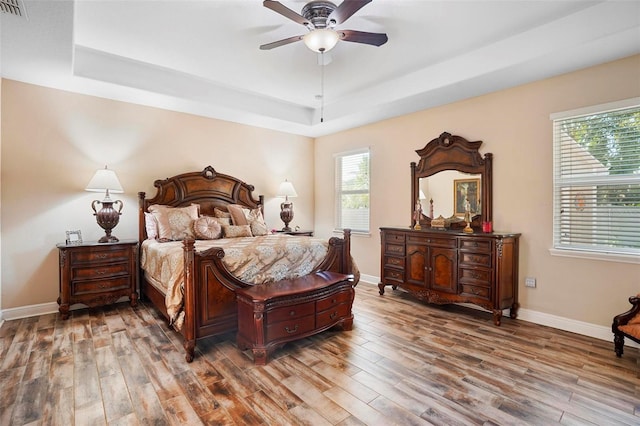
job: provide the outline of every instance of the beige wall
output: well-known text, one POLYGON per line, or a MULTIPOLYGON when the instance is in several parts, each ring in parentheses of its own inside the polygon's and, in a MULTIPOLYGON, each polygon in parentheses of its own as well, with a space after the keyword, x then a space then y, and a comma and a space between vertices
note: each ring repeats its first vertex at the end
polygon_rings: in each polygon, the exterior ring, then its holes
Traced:
POLYGON ((380 246, 378 227, 383 226, 409 226, 411 215, 409 162, 419 160, 415 151, 444 131, 460 135, 471 140, 484 140, 481 151, 494 153, 494 230, 521 232, 519 288, 522 308, 603 326, 610 326, 612 317, 628 308, 628 297, 640 292, 640 265, 636 264, 555 257, 549 253, 552 241, 552 124, 548 116, 552 113, 640 96, 640 55, 630 58, 522 86, 392 119, 317 139, 315 144, 316 230, 329 233, 333 225, 333 154, 369 146, 371 151, 371 237, 354 236, 352 251, 363 273, 379 277, 380 246), (525 276, 537 277, 537 289, 524 288, 525 276))
POLYGON ((265 216, 268 226, 278 228, 284 226, 279 218, 280 200, 274 197, 280 182, 286 178, 293 182, 299 195, 295 200, 295 218, 291 225, 312 228, 314 220, 313 139, 228 122, 70 93, 2 79, 2 116, 1 179, 2 309, 54 302, 58 296, 58 255, 55 244, 65 240, 65 230, 80 229, 85 240, 97 240, 103 233, 96 223, 90 205, 93 199, 102 199, 103 195, 83 191, 95 171, 106 164, 117 173, 126 193, 116 196, 125 203, 120 222, 112 233, 120 238, 137 238, 137 191, 145 191, 152 197, 155 192, 152 181, 188 171, 198 171, 210 164, 219 172, 236 176, 255 186, 255 193, 265 195, 265 216))

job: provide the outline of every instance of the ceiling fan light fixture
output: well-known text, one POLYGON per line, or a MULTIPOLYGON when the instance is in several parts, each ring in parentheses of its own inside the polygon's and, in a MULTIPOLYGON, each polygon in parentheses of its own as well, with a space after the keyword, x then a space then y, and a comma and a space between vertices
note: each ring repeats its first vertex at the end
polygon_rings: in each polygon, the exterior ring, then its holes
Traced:
POLYGON ((321 29, 316 29, 303 36, 303 40, 306 46, 311 50, 319 53, 322 52, 326 52, 332 49, 337 43, 340 37, 338 33, 335 30, 327 28, 323 28, 321 29))

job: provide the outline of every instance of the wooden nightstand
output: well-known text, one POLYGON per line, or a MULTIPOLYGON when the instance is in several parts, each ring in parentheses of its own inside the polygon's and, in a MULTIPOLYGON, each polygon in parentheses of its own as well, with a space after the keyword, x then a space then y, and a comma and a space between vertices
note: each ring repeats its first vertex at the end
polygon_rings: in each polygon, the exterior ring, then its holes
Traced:
POLYGON ((78 244, 58 244, 59 254, 59 297, 57 301, 62 319, 68 319, 70 306, 77 303, 81 303, 91 307, 113 303, 123 296, 129 297, 131 306, 136 306, 138 297, 137 290, 138 240, 122 240, 115 243, 104 243, 90 242, 78 244))
POLYGON ((284 231, 278 230, 280 231, 276 231, 276 233, 282 233, 290 235, 305 236, 313 237, 313 230, 300 230, 284 231))

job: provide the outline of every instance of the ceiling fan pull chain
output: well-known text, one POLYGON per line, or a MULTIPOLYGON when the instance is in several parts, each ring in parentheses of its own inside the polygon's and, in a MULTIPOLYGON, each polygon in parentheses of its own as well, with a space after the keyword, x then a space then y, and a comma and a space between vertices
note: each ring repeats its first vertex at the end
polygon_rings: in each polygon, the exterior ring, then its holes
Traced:
POLYGON ((325 66, 324 57, 324 51, 320 51, 321 57, 321 109, 320 122, 323 123, 324 119, 324 70, 325 66))

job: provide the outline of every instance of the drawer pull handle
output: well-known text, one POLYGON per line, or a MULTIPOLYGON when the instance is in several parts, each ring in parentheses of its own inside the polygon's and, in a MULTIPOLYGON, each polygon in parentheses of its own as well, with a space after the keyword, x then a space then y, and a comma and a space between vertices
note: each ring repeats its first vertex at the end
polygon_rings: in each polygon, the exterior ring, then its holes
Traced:
POLYGON ((295 310, 291 310, 289 314, 291 316, 295 316, 296 314, 295 310))
POLYGON ((97 254, 96 257, 100 259, 105 259, 107 258, 107 254, 105 253, 101 253, 103 254, 97 254))
POLYGON ((338 313, 336 310, 335 312, 331 313, 329 317, 332 320, 336 318, 338 314, 338 313))
POLYGON ((96 274, 99 275, 105 275, 107 272, 107 270, 96 270, 96 274))
POLYGON ((334 298, 335 299, 332 299, 331 303, 334 304, 338 301, 334 298))
POLYGON ((298 329, 298 324, 296 324, 294 328, 291 331, 288 326, 285 327, 285 331, 289 334, 295 333, 298 329))

